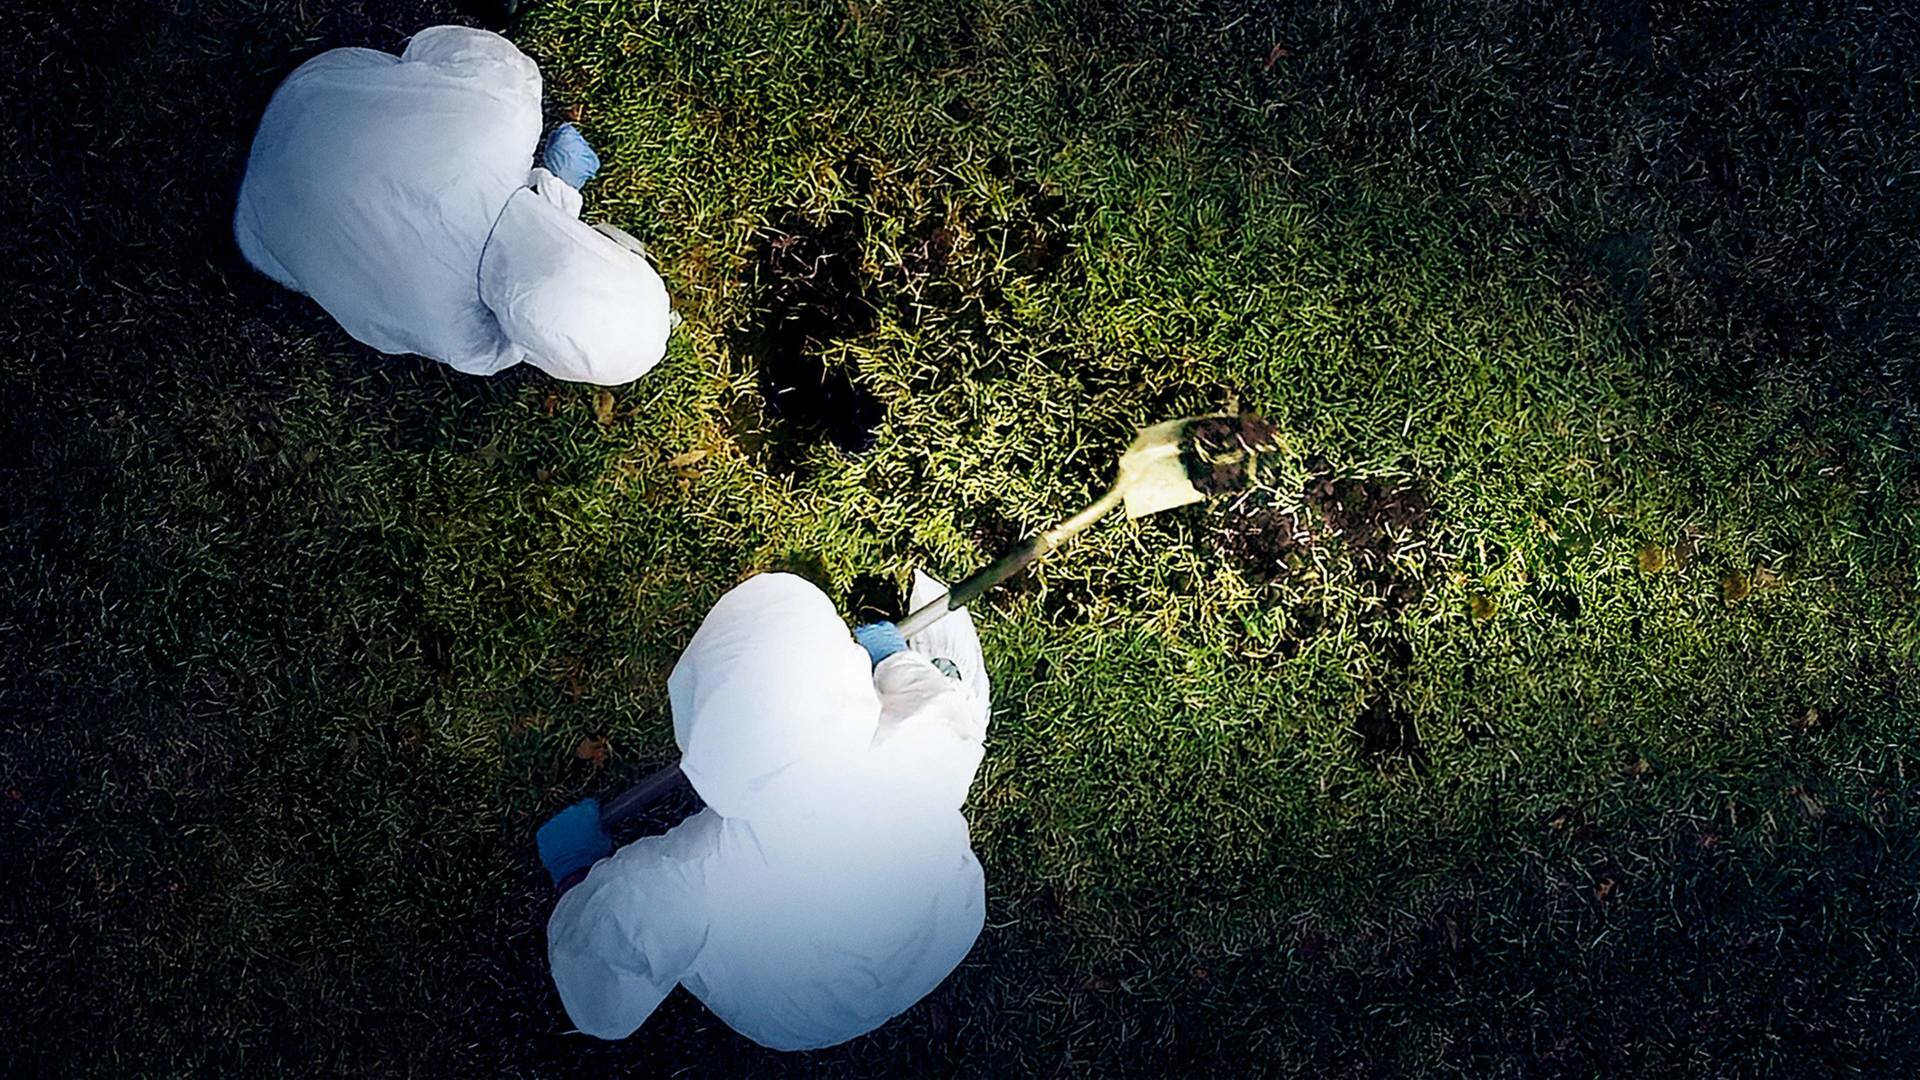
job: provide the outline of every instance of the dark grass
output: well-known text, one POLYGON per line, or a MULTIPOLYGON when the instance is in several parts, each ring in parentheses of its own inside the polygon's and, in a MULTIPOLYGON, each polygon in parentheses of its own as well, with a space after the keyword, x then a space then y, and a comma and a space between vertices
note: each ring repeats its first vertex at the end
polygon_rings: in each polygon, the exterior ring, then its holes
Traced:
POLYGON ((1920 1023, 1916 826, 1916 258, 1920 244, 1920 24, 1902 4, 664 5, 549 0, 514 31, 609 160, 591 201, 656 249, 689 322, 666 365, 610 400, 521 371, 483 382, 367 351, 241 266, 225 226, 250 130, 278 78, 324 46, 388 47, 457 11, 429 4, 26 4, 1 44, 9 292, 0 314, 4 478, 0 813, 7 1067, 25 1073, 1020 1073, 1913 1074, 1920 1023), (607 1046, 572 1037, 543 971, 544 896, 530 833, 551 809, 669 759, 664 674, 708 603, 749 570, 799 561, 860 612, 890 603, 910 563, 959 575, 1088 498, 1135 423, 1236 404, 1265 413, 1315 454, 1265 507, 1305 530, 1270 574, 1201 509, 1101 529, 989 605, 983 617, 999 708, 970 815, 989 880, 989 930, 943 990, 877 1034, 817 1055, 764 1054, 678 994, 637 1038, 607 1046), (792 355, 879 403, 870 446, 769 403, 766 238, 851 221, 862 314, 812 333, 792 355), (1422 513, 1371 514, 1416 489, 1422 513))

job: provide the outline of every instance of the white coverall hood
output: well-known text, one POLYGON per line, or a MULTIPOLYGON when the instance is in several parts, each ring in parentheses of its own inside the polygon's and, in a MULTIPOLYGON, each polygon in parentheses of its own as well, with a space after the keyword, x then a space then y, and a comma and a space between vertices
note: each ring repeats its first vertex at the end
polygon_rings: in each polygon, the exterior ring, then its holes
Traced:
POLYGON ((416 33, 400 57, 369 49, 333 49, 304 63, 275 91, 255 137, 233 220, 236 242, 249 263, 287 288, 310 295, 354 338, 382 352, 423 354, 466 373, 489 374, 528 361, 563 379, 616 383, 631 380, 659 362, 669 326, 665 290, 650 265, 578 223, 579 193, 530 164, 541 132, 541 79, 536 64, 499 34, 445 25, 416 33), (493 249, 498 223, 507 226, 507 244, 493 249))
POLYGON ((840 777, 871 745, 881 710, 866 652, 850 637, 829 599, 811 584, 789 573, 759 574, 726 594, 709 614, 673 670, 668 685, 682 770, 705 802, 725 817, 747 820, 777 818, 818 808, 824 777, 840 777))
POLYGON ((667 834, 636 841, 601 862, 557 904, 549 925, 549 954, 555 981, 569 1014, 583 1032, 607 1039, 627 1036, 681 983, 738 1032, 775 1049, 823 1048, 874 1029, 930 992, 963 960, 984 924, 984 880, 958 809, 980 761, 988 711, 983 665, 968 616, 958 611, 874 670, 825 597, 800 578, 778 574, 756 577, 727 594, 709 615, 669 680, 684 770, 710 806, 667 834), (922 645, 935 645, 964 672, 980 672, 979 683, 951 679, 930 663, 922 645))

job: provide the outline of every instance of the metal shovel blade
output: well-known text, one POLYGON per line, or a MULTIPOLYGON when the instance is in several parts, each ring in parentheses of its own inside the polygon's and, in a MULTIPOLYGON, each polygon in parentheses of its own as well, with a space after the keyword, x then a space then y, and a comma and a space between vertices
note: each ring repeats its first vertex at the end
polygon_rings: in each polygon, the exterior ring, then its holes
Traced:
POLYGON ((1134 519, 1200 501, 1206 497, 1193 484, 1182 454, 1182 444, 1187 427, 1203 417, 1188 417, 1159 423, 1140 430, 1133 442, 1119 459, 1116 487, 1122 492, 1126 515, 1134 519))

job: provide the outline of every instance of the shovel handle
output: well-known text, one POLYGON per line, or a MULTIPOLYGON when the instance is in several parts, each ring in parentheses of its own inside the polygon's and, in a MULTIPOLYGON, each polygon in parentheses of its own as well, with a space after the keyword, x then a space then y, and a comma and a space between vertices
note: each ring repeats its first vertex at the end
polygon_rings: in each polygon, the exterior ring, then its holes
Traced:
MULTIPOLYGON (((1033 537, 993 563, 952 587, 947 593, 916 610, 896 625, 902 636, 908 639, 923 631, 951 611, 966 606, 1099 520, 1124 500, 1124 489, 1117 485, 1096 502, 1060 524, 1033 537)), ((601 824, 611 830, 665 798, 685 779, 677 763, 656 771, 602 805, 601 824)))
POLYGON ((1043 545, 1044 533, 1027 541, 1011 552, 952 587, 944 595, 917 609, 897 625, 902 637, 911 638, 922 632, 949 612, 964 607, 997 585, 1017 575, 1030 564, 1051 549, 1051 545, 1043 545))
POLYGON ((601 825, 610 831, 665 798, 684 778, 677 762, 654 772, 605 803, 601 809, 601 825))
POLYGON ((1018 574, 1033 562, 1054 550, 1067 540, 1102 518, 1124 499, 1124 490, 1117 485, 1099 500, 1053 528, 1037 535, 983 569, 950 588, 946 594, 917 609, 896 625, 903 637, 910 638, 925 630, 949 612, 966 606, 987 592, 1018 574))

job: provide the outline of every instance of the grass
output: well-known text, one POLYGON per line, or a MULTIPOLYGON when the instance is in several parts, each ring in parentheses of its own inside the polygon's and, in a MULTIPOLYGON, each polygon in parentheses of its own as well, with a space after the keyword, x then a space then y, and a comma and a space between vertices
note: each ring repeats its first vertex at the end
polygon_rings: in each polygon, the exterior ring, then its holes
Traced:
POLYGON ((1920 21, 1897 4, 1647 5, 904 3, 672 5, 546 0, 512 29, 608 162, 588 206, 648 240, 687 319, 664 365, 611 399, 520 370, 484 382, 358 348, 311 306, 248 273, 224 236, 232 190, 266 95, 297 61, 333 44, 384 47, 455 13, 428 3, 179 5, 28 5, 5 46, 10 299, 0 318, 6 400, 0 757, 8 1059, 29 1072, 641 1072, 1457 1074, 1913 1072, 1917 976, 1916 381, 1920 21), (946 988, 877 1034, 820 1054, 778 1057, 743 1042, 682 993, 626 1043, 573 1038, 544 972, 544 890, 530 835, 546 813, 670 758, 664 676, 708 604, 744 575, 798 555, 819 559, 837 589, 920 565, 954 577, 1089 498, 1135 424, 1236 401, 1264 412, 1318 456, 1322 472, 1423 491, 1432 511, 1386 567, 1368 567, 1325 532, 1277 582, 1234 559, 1206 509, 1101 526, 981 612, 997 714, 969 814, 989 882, 989 930, 946 988), (807 352, 885 406, 871 449, 848 455, 762 400, 772 230, 852 237, 858 328, 807 352))

